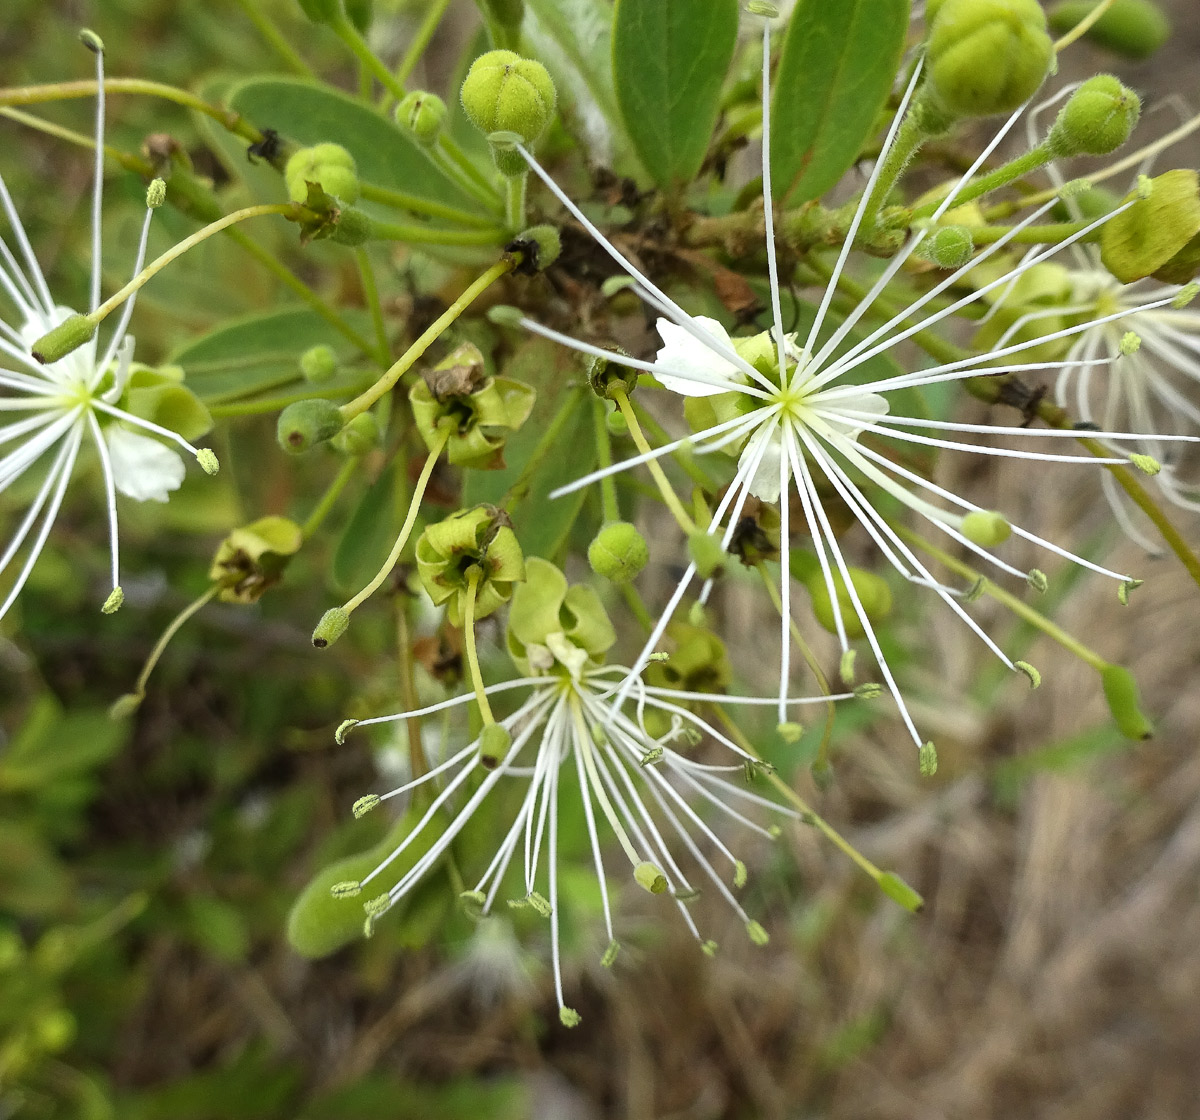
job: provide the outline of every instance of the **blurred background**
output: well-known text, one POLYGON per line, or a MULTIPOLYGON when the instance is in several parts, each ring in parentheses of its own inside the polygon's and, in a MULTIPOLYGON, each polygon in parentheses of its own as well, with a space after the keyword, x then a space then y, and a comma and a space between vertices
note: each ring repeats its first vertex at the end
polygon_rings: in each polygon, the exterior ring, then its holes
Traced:
MULTIPOLYGON (((1043 486, 1018 465, 945 464, 946 471, 988 471, 998 507, 1146 579, 1127 609, 1088 579, 1057 582, 1056 619, 1136 674, 1156 737, 1131 745, 1113 729, 1092 670, 993 612, 1001 644, 1021 642, 1047 682, 1036 694, 1001 673, 970 634, 906 604, 897 625, 921 655, 903 668, 942 756, 936 779, 919 780, 909 746, 889 717, 847 724, 839 735, 834 788, 818 795, 801 766, 795 780, 871 859, 902 874, 928 902, 916 917, 899 910, 810 830, 787 829, 776 845, 741 844, 752 873, 745 903, 773 934, 769 946, 755 949, 713 898, 698 903, 700 922, 724 948, 713 960, 644 896, 621 903, 635 933, 614 970, 601 969, 591 943, 568 945, 567 982, 584 1024, 571 1032, 558 1026, 540 935, 499 922, 472 929, 435 903, 318 962, 297 956, 282 936, 291 902, 319 867, 380 840, 385 820, 346 821, 352 800, 378 784, 388 745, 331 736, 356 696, 397 696, 359 646, 315 654, 306 629, 325 606, 321 556, 298 558, 283 588, 252 609, 214 605, 186 627, 170 646, 133 721, 110 721, 107 706, 130 687, 162 628, 205 586, 209 557, 227 527, 315 491, 321 465, 282 461, 269 418, 240 418, 217 485, 192 476, 166 508, 123 507, 128 606, 98 626, 106 561, 102 514, 86 486, 76 486, 22 605, 0 634, 0 1117, 148 1120, 407 1120, 853 1118, 953 1120, 1183 1120, 1200 1114, 1200 685, 1196 590, 1172 558, 1149 559, 1114 533, 1094 479, 1068 475, 1043 486)), ((305 22, 289 0, 7 0, 0 9, 0 67, 4 86, 87 78, 92 63, 74 36, 86 24, 105 37, 111 75, 147 77, 203 92, 231 76, 279 66, 255 25, 255 9, 266 10, 316 72, 351 90, 356 79, 335 39, 305 22)), ((85 149, 0 117, 0 167, 56 293, 74 299, 86 281, 90 160, 85 149)), ((147 288, 134 323, 141 360, 158 361, 222 316, 269 308, 280 296, 269 274, 214 243, 147 288)), ((1193 0, 1171 0, 1175 39, 1150 60, 1132 65, 1084 41, 1064 58, 1062 79, 1112 69, 1145 96, 1147 139, 1200 109, 1200 25, 1193 0)), ((206 146, 213 134, 183 109, 152 98, 112 96, 108 143, 131 154, 172 137, 219 188, 229 173, 206 146)), ((110 165, 105 233, 106 290, 119 286, 130 268, 144 184, 110 165)), ((478 21, 470 2, 455 0, 415 80, 443 93, 478 21)), ((322 288, 354 285, 333 251, 298 252, 290 228, 255 234, 322 288)), ((420 23, 424 1, 377 0, 371 43, 394 60, 420 23)), ((760 624, 733 588, 725 597, 734 663, 745 662, 760 624)), ((80 99, 35 110, 63 127, 90 132, 91 102, 80 99)), ((196 225, 164 210, 155 236, 161 249, 196 225)), ((1162 158, 1159 166, 1197 166, 1195 137, 1162 158)), ((401 295, 388 308, 398 321, 421 310, 401 295)))

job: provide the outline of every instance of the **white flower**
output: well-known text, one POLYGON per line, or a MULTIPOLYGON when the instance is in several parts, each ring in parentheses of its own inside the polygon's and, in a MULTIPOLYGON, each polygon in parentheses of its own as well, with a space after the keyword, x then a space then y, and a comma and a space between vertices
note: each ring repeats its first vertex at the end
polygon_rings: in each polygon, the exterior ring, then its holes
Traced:
MULTIPOLYGON (((734 887, 744 884, 745 867, 700 815, 708 808, 764 836, 774 835, 743 812, 766 808, 797 820, 801 815, 725 778, 759 764, 736 744, 683 705, 688 700, 731 702, 730 698, 649 687, 637 680, 630 703, 612 708, 613 692, 630 671, 620 666, 587 667, 585 656, 558 656, 546 671, 486 688, 489 697, 516 689, 529 689, 529 698, 499 724, 511 734, 511 746, 500 760, 482 758, 480 736, 418 778, 368 803, 369 808, 439 778, 443 786, 404 841, 360 883, 338 885, 335 895, 359 894, 413 844, 423 853, 387 892, 366 903, 369 925, 413 890, 436 865, 497 785, 516 782, 526 785, 519 809, 489 864, 462 899, 475 915, 490 915, 514 858, 523 890, 509 905, 531 906, 549 921, 554 981, 562 1021, 570 1027, 579 1018, 565 1002, 561 967, 558 850, 558 822, 563 797, 578 798, 582 806, 609 943, 603 963, 610 964, 618 947, 601 847, 601 822, 616 838, 634 879, 649 892, 670 896, 694 936, 701 936, 686 905, 698 890, 672 850, 677 841, 687 850, 703 881, 711 883, 741 919, 753 941, 765 942, 765 930, 749 917, 701 844, 716 850, 734 887), (680 748, 698 742, 706 734, 734 755, 732 765, 698 763, 680 748), (643 716, 648 707, 671 721, 670 733, 656 738, 647 731, 643 716)), ((338 739, 351 727, 418 718, 475 701, 472 693, 417 710, 343 724, 338 739)), ((846 696, 792 700, 792 704, 823 703, 846 696)), ((567 655, 570 641, 550 643, 567 655)))
MULTIPOLYGON (((55 363, 40 365, 30 354, 32 344, 75 314, 54 301, 5 182, 0 175, 0 203, 16 248, 0 237, 0 285, 16 315, 10 322, 0 317, 0 412, 13 418, 0 425, 0 447, 9 447, 0 458, 0 494, 5 494, 31 472, 42 480, 0 558, 0 576, 21 559, 15 579, 0 605, 0 618, 7 612, 25 584, 61 508, 66 489, 85 444, 91 444, 102 473, 110 527, 112 592, 104 609, 115 610, 121 602, 116 504, 116 491, 138 500, 164 501, 181 483, 185 467, 179 455, 160 440, 172 441, 196 456, 201 453, 181 436, 119 407, 131 373, 133 340, 126 332, 134 303, 132 296, 126 303, 114 333, 102 350, 95 337, 55 363)), ((91 274, 91 310, 98 306, 100 289, 100 220, 103 160, 103 54, 97 51, 98 104, 91 274)), ((151 211, 148 207, 137 254, 135 273, 143 266, 151 211)), ((202 459, 207 470, 216 469, 210 451, 202 459)))
MULTIPOLYGON (((556 492, 561 495, 603 476, 692 444, 700 451, 739 449, 737 469, 707 528, 727 548, 749 496, 780 502, 781 538, 779 719, 783 722, 790 681, 789 502, 779 497, 792 490, 798 498, 828 592, 842 650, 850 649, 837 586, 841 582, 910 735, 922 744, 857 592, 817 484, 832 488, 891 565, 908 581, 931 589, 1011 669, 1020 669, 963 609, 964 591, 942 585, 874 503, 880 491, 891 496, 950 538, 1002 572, 1039 583, 1042 573, 1020 571, 991 550, 1010 532, 1125 585, 1131 578, 1078 556, 911 471, 877 449, 880 436, 891 446, 909 444, 1044 463, 1126 464, 1134 460, 1122 452, 1108 458, 1027 450, 1007 445, 1010 439, 1039 441, 1074 438, 1072 431, 934 421, 904 412, 902 390, 982 376, 1059 367, 1064 364, 1022 360, 1021 352, 1044 342, 1075 337, 1120 318, 1118 311, 1031 341, 995 347, 984 353, 893 376, 872 378, 869 362, 1012 281, 1012 277, 1082 239, 1125 205, 1060 243, 1032 253, 1013 271, 958 297, 968 272, 1001 251, 1023 230, 1051 210, 1056 198, 1039 207, 976 256, 898 312, 880 314, 876 301, 1022 114, 1015 112, 933 214, 929 225, 914 232, 854 308, 834 330, 828 315, 867 205, 921 73, 917 64, 850 226, 804 343, 784 336, 774 242, 770 179, 769 27, 763 26, 763 188, 773 326, 768 336, 734 340, 711 320, 690 317, 612 245, 523 148, 528 165, 634 281, 633 288, 659 315, 663 346, 652 364, 609 352, 523 319, 525 328, 581 351, 654 374, 664 387, 689 397, 703 396, 712 402, 717 421, 690 436, 582 478, 556 492), (851 333, 869 312, 885 321, 854 342, 851 333), (928 314, 925 309, 946 292, 944 304, 928 314), (738 351, 751 348, 759 355, 753 364, 738 351), (764 347, 776 357, 762 361, 764 347)), ((616 698, 623 701, 698 571, 690 564, 616 698)), ((1097 435, 1112 444, 1146 439, 1147 432, 1106 431, 1097 435)), ((1083 372, 1109 363, 1106 357, 1077 358, 1068 365, 1083 372)), ((1147 310, 1163 308, 1169 298, 1149 302, 1147 310)))

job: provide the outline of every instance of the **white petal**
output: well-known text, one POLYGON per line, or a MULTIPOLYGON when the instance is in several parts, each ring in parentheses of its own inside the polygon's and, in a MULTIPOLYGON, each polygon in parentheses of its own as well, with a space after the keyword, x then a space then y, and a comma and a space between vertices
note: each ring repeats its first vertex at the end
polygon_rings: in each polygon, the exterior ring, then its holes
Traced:
MULTIPOLYGON (((768 503, 777 503, 781 497, 780 474, 780 463, 782 451, 781 437, 777 433, 771 437, 753 477, 749 489, 750 495, 768 503)), ((753 441, 742 454, 744 458, 754 445, 753 441)))
POLYGON ((814 406, 820 417, 832 427, 852 439, 856 439, 862 431, 872 426, 873 420, 844 416, 841 411, 868 413, 874 418, 881 418, 889 413, 890 408, 888 400, 881 394, 865 391, 853 396, 844 396, 837 399, 836 404, 825 408, 816 403, 814 406))
POLYGON ((116 425, 111 425, 105 435, 111 458, 115 485, 120 492, 139 501, 167 501, 169 492, 178 489, 185 475, 185 464, 178 454, 155 439, 128 431, 116 425))
MULTIPOLYGON (((664 344, 656 355, 656 364, 678 373, 693 372, 706 380, 699 382, 667 373, 655 373, 656 378, 669 390, 687 396, 709 396, 735 389, 744 383, 744 377, 738 367, 681 327, 661 317, 656 325, 664 344)), ((732 343, 726 331, 717 320, 699 315, 690 320, 727 349, 732 349, 732 343)))

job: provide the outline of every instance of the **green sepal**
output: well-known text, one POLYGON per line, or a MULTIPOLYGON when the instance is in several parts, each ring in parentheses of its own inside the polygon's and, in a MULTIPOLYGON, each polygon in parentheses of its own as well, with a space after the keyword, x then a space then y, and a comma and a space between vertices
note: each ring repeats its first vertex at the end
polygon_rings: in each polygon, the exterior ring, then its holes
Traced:
POLYGON ((1149 181, 1148 193, 1143 187, 1126 197, 1135 200, 1128 209, 1114 216, 1102 227, 1100 240, 1102 262, 1113 275, 1126 284, 1152 275, 1183 250, 1200 231, 1200 177, 1194 170, 1176 169, 1164 173, 1149 181))
POLYGON ((218 597, 221 601, 246 604, 256 602, 268 588, 279 580, 291 556, 299 550, 303 542, 302 530, 294 521, 278 516, 268 516, 232 531, 218 547, 209 571, 209 578, 223 585, 218 597))
POLYGON ((616 639, 615 631, 594 589, 582 585, 568 586, 566 578, 558 568, 542 558, 530 557, 526 562, 526 579, 514 591, 508 617, 507 642, 509 653, 520 672, 528 674, 549 669, 563 650, 553 638, 557 636, 585 654, 586 660, 599 665, 616 639))
POLYGON ((166 366, 155 369, 145 366, 135 366, 127 384, 122 404, 125 409, 133 415, 173 431, 189 442, 197 440, 212 429, 213 423, 209 410, 192 391, 183 384, 183 372, 178 366, 166 366))

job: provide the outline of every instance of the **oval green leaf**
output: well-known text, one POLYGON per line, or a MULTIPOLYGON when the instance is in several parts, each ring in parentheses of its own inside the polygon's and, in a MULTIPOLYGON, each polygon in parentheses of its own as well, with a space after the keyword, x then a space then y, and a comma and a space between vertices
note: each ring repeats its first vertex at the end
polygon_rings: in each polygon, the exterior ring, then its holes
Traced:
POLYGON ((855 161, 873 130, 899 67, 909 23, 909 0, 799 0, 790 20, 774 86, 772 102, 771 168, 775 201, 793 205, 818 198, 832 187, 855 161))
POLYGON ((628 132, 643 166, 659 187, 672 188, 693 179, 700 168, 716 122, 721 87, 731 60, 736 40, 738 13, 736 0, 617 0, 614 12, 612 58, 617 100, 628 132))

